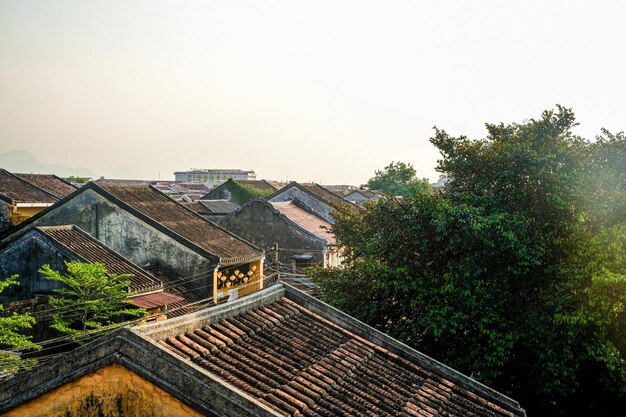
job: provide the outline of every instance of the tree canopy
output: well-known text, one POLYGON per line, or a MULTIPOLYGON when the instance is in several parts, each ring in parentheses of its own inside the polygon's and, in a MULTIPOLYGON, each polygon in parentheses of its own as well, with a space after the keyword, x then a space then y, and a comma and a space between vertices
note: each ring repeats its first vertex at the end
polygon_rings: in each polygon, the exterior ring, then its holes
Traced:
POLYGON ((375 171, 374 177, 370 178, 367 183, 367 187, 372 190, 378 190, 387 195, 394 196, 409 196, 416 193, 427 193, 431 191, 430 185, 427 179, 418 179, 416 175, 416 170, 411 164, 407 164, 403 162, 392 162, 382 170, 375 171))
POLYGON ((586 415, 611 411, 626 400, 626 223, 624 219, 625 136, 606 132, 593 143, 571 133, 576 121, 571 110, 560 106, 522 124, 487 124, 488 135, 480 140, 452 136, 437 128, 431 141, 443 154, 437 169, 449 179, 442 193, 427 195, 414 194, 402 200, 387 198, 358 212, 337 209, 333 229, 339 242, 347 248, 348 263, 345 269, 313 271, 323 299, 418 349, 519 400, 530 411, 558 415, 586 415))
POLYGON ((55 295, 49 298, 49 303, 55 310, 51 327, 65 334, 80 336, 81 342, 85 340, 83 336, 86 331, 95 331, 110 326, 127 318, 140 317, 146 313, 145 309, 131 307, 131 302, 127 300, 130 274, 110 274, 102 263, 85 263, 77 261, 66 262, 67 273, 51 269, 50 265, 44 265, 40 270, 44 278, 62 283, 63 287, 55 291, 55 295))
MULTIPOLYGON (((32 366, 35 362, 32 360, 24 360, 14 356, 9 352, 15 350, 21 352, 25 350, 37 350, 42 348, 32 341, 32 337, 24 334, 24 331, 31 328, 35 323, 35 319, 28 314, 20 314, 13 312, 12 314, 0 316, 0 378, 5 375, 10 374, 22 368, 32 366)), ((13 285, 20 285, 17 274, 0 281, 0 294, 6 287, 13 285)), ((0 314, 4 311, 4 307, 0 304, 0 314)))

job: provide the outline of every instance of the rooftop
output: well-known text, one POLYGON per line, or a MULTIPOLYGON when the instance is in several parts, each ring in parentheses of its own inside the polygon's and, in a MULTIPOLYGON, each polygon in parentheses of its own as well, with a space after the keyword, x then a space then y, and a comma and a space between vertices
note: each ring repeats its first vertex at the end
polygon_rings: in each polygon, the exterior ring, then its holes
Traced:
POLYGON ((241 207, 237 204, 229 201, 229 200, 222 199, 220 200, 197 200, 194 202, 185 204, 185 206, 191 209, 195 212, 201 214, 227 214, 232 212, 241 207))
POLYGON ((517 402, 410 348, 292 287, 280 283, 248 297, 170 320, 118 331, 0 384, 0 412, 9 410, 109 364, 119 363, 140 377, 164 389, 180 401, 205 415, 280 416, 427 416, 444 415, 485 417, 526 416, 517 402))
POLYGON ((292 182, 268 196, 267 197, 268 201, 292 187, 296 187, 312 195, 321 201, 329 205, 338 205, 347 204, 356 207, 358 207, 351 202, 345 199, 341 196, 318 184, 312 183, 302 183, 292 182))
POLYGON ((93 238, 76 226, 72 225, 64 226, 39 227, 36 229, 57 243, 63 246, 73 253, 83 261, 93 263, 98 262, 104 264, 109 273, 118 274, 132 274, 131 281, 130 291, 135 292, 144 292, 162 289, 162 285, 161 281, 101 243, 93 238))
POLYGON ((219 257, 222 265, 230 265, 259 259, 263 257, 263 252, 251 244, 221 228, 181 205, 153 187, 146 185, 119 185, 94 182, 92 186, 99 188, 147 218, 210 253, 219 257))
POLYGON ((34 185, 3 169, 0 169, 0 198, 12 204, 52 204, 59 200, 58 198, 51 194, 34 185))
POLYGON ((325 239, 330 244, 336 243, 334 234, 329 230, 332 225, 328 222, 311 211, 299 206, 296 202, 292 201, 286 202, 270 202, 271 205, 282 214, 302 228, 312 233, 325 239))
POLYGON ((15 173, 16 176, 34 185, 60 199, 74 192, 77 188, 59 177, 51 174, 37 174, 15 173))

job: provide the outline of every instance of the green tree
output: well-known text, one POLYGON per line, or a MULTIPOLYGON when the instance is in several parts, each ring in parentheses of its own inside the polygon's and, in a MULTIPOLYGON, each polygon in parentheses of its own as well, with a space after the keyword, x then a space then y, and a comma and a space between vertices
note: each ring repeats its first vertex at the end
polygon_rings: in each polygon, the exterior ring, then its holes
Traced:
POLYGON ((452 137, 437 128, 431 141, 443 154, 437 169, 449 179, 444 192, 433 195, 414 195, 400 200, 388 198, 359 212, 336 209, 333 230, 340 244, 347 247, 348 267, 338 270, 314 270, 313 275, 325 300, 386 332, 521 401, 529 411, 566 415, 586 415, 611 411, 626 400, 626 260, 626 227, 619 206, 621 199, 604 200, 605 206, 596 207, 601 195, 589 192, 599 184, 619 197, 624 170, 620 152, 626 144, 623 136, 615 135, 591 143, 572 134, 575 121, 572 111, 560 106, 522 124, 487 125, 488 137, 473 142, 465 137, 452 137))
POLYGON ((369 189, 382 191, 384 194, 392 196, 409 196, 416 193, 426 194, 432 191, 431 187, 427 179, 418 179, 416 176, 416 170, 412 165, 401 162, 392 162, 382 170, 375 171, 375 176, 368 180, 367 185, 369 189))
POLYGON ((66 178, 65 177, 65 181, 72 183, 81 184, 85 184, 90 181, 88 177, 85 177, 71 176, 66 178))
MULTIPOLYGON (((30 359, 24 360, 14 356, 8 351, 15 350, 23 351, 26 350, 38 350, 42 347, 33 342, 31 336, 24 335, 23 331, 31 328, 35 323, 35 319, 28 314, 18 314, 14 312, 9 315, 0 315, 0 377, 7 374, 11 374, 23 368, 27 368, 33 366, 37 361, 30 359)), ((11 285, 19 285, 17 274, 10 277, 0 282, 0 293, 6 288, 11 285)), ((0 314, 4 311, 4 307, 0 304, 0 314)))
MULTIPOLYGON (((44 265, 40 270, 44 278, 62 283, 63 287, 55 291, 55 296, 50 297, 49 302, 57 311, 53 316, 53 323, 51 327, 66 334, 78 336, 84 335, 86 331, 95 331, 103 329, 129 318, 140 317, 146 314, 146 310, 142 308, 131 308, 131 302, 127 300, 130 274, 109 274, 102 263, 86 263, 74 261, 66 263, 66 273, 51 269, 49 265, 44 265)), ((80 340, 85 341, 81 336, 80 340)))

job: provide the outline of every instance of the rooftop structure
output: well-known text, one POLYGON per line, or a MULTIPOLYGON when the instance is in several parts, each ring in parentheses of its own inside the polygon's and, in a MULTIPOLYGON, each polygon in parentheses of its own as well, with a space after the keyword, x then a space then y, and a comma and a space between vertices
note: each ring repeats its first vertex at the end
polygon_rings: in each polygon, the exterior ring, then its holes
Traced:
POLYGON ((24 180, 34 185, 60 199, 74 192, 78 188, 55 175, 49 174, 34 174, 16 173, 15 175, 24 180))
POLYGON ((256 173, 252 170, 247 171, 239 169, 203 169, 193 168, 187 171, 178 171, 174 173, 175 181, 178 181, 194 183, 214 183, 218 184, 223 182, 230 178, 238 180, 256 180, 256 173))
POLYGON ((425 416, 444 415, 486 417, 522 417, 526 414, 517 402, 311 297, 289 286, 280 283, 244 299, 163 322, 118 331, 0 384, 0 410, 7 417, 22 415, 49 415, 52 410, 65 416, 85 415, 97 409, 132 409, 143 415, 174 415, 170 410, 176 409, 179 416, 382 416, 425 416))

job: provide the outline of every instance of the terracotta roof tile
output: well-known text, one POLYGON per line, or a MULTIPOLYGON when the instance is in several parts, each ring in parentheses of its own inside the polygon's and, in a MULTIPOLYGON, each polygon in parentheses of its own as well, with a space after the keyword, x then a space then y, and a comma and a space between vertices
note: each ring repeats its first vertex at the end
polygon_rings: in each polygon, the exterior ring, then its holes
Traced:
POLYGON ((69 183, 60 178, 55 175, 41 174, 30 174, 16 173, 15 175, 60 199, 77 190, 77 188, 69 183))
POLYGON ((14 175, 3 169, 0 169, 0 194, 6 198, 11 200, 14 204, 24 203, 29 204, 53 204, 59 199, 36 186, 14 175))
POLYGON ((97 186, 145 216, 182 237, 201 248, 219 257, 222 264, 226 265, 241 262, 246 262, 261 258, 264 254, 250 244, 201 217, 168 197, 153 187, 146 185, 116 185, 104 183, 99 185, 96 181, 97 186))
POLYGON ((396 355, 355 335, 286 298, 276 301, 219 321, 157 341, 163 346, 178 355, 191 361, 282 414, 292 416, 335 416, 339 415, 406 416, 447 415, 493 417, 515 415, 490 401, 417 364, 396 355))
POLYGON ((158 291, 160 292, 151 293, 129 298, 129 299, 135 306, 148 309, 170 305, 184 300, 184 298, 164 291, 158 291))
POLYGON ((272 206, 282 214, 301 227, 314 234, 325 239, 330 244, 337 243, 333 234, 329 229, 330 229, 332 225, 320 217, 300 207, 292 201, 287 202, 271 202, 272 206))
POLYGON ((162 288, 162 282, 131 262, 93 238, 74 225, 64 226, 38 227, 39 231, 66 248, 86 262, 94 263, 98 262, 104 264, 109 273, 118 274, 132 274, 130 287, 130 291, 135 292, 140 292, 153 291, 162 288))

